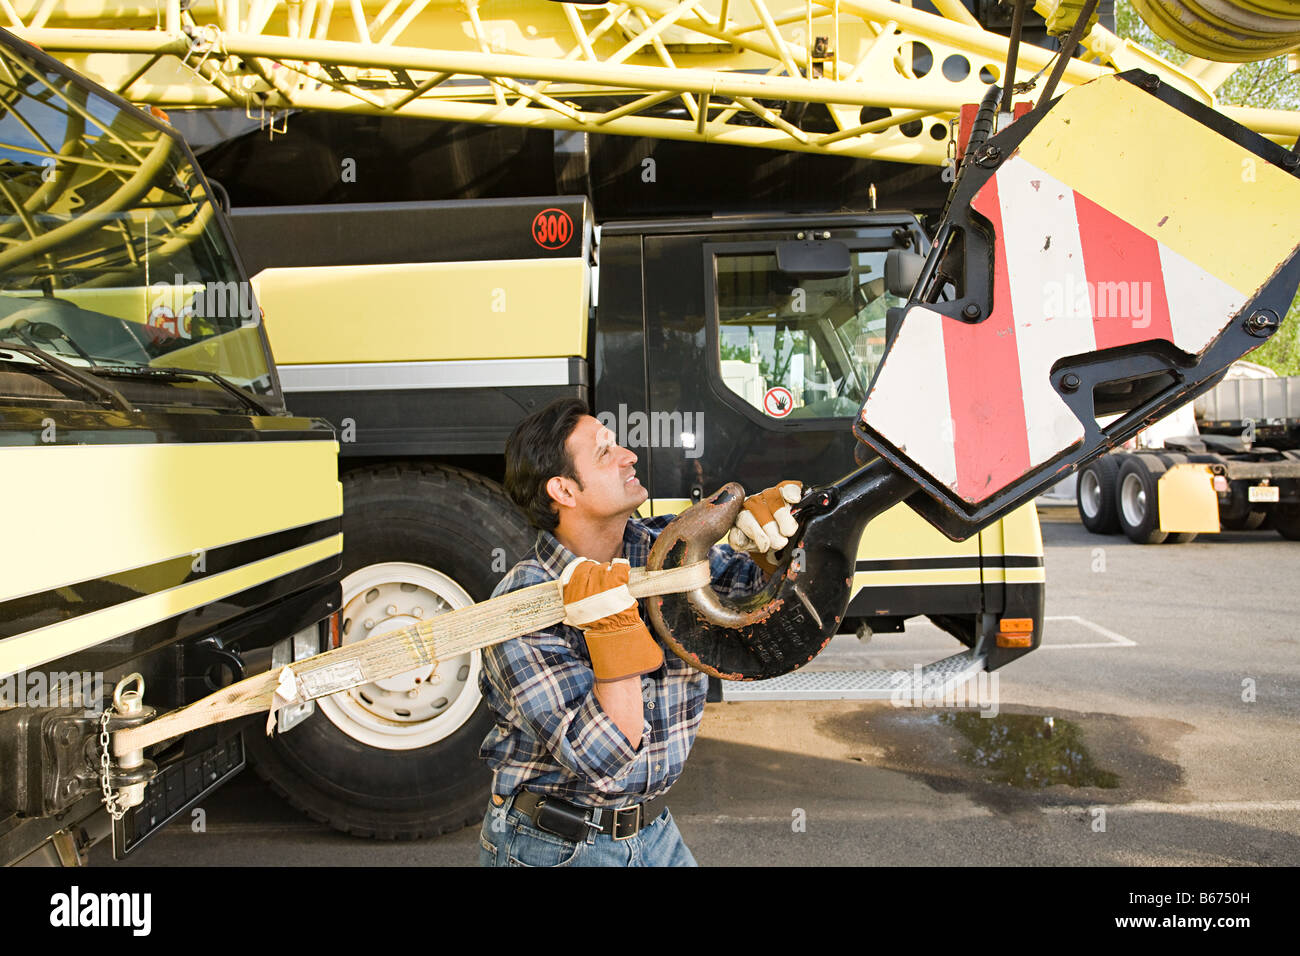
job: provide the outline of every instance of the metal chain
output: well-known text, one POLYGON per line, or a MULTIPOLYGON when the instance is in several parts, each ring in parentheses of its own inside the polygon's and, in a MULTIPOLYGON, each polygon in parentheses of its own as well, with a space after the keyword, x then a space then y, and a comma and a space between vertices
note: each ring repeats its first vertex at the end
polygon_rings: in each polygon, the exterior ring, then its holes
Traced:
POLYGON ((109 780, 111 773, 110 749, 111 743, 108 727, 112 714, 111 710, 105 709, 101 716, 101 729, 99 740, 101 751, 100 759, 101 771, 101 787, 104 803, 110 815, 114 821, 121 820, 127 810, 120 805, 117 794, 110 785, 109 780))

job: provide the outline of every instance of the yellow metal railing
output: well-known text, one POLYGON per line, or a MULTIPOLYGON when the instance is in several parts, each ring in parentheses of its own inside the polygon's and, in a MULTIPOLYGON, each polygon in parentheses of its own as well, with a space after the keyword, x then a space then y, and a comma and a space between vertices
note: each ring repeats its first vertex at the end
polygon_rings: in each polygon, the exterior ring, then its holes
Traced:
MULTIPOLYGON (((1008 38, 982 29, 959 0, 938 0, 939 16, 890 0, 624 0, 596 7, 531 0, 234 0, 154 3, 105 0, 0 0, 0 18, 10 29, 133 101, 168 107, 236 106, 265 117, 302 108, 691 140, 939 165, 947 158, 948 123, 964 103, 978 102, 989 83, 1002 81, 1008 38), (820 104, 816 110, 791 110, 791 104, 820 104)), ((1181 69, 1097 26, 1083 40, 1085 55, 1068 63, 1058 92, 1108 72, 1140 66, 1209 105, 1224 70, 1181 69)), ((1225 114, 1287 145, 1300 135, 1300 115, 1291 112, 1224 108, 1225 114)), ((1022 43, 1015 78, 1022 83, 1044 70, 1054 53, 1022 43)))

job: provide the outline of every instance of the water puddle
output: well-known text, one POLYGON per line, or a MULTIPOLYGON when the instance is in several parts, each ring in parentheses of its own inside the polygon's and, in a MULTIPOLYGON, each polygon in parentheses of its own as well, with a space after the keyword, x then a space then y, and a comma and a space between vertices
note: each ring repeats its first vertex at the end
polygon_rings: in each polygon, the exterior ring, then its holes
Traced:
POLYGON ((1119 787, 1119 776, 1115 773, 1097 766, 1084 743, 1080 728, 1074 722, 1060 718, 1033 714, 1004 714, 990 719, 973 712, 962 711, 939 714, 939 722, 958 731, 967 742, 958 755, 972 766, 991 772, 992 780, 1025 789, 1043 788, 1058 784, 1074 787, 1096 787, 1112 789, 1119 787))
POLYGON ((907 774, 941 793, 962 793, 994 810, 1011 813, 1045 806, 1175 799, 1183 784, 1183 770, 1173 759, 1179 739, 1194 728, 1187 724, 1169 720, 1061 710, 1046 712, 1004 706, 996 717, 985 717, 973 710, 866 707, 822 718, 818 728, 862 756, 862 763, 907 774))

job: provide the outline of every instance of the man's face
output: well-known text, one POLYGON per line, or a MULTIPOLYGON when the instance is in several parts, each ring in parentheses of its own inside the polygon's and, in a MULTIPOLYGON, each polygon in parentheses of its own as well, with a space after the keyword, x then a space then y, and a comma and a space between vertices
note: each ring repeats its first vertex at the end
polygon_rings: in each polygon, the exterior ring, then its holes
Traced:
POLYGON ((634 453, 618 445, 614 433, 590 416, 583 416, 565 443, 582 489, 569 482, 578 506, 584 516, 599 519, 630 515, 647 499, 648 493, 638 480, 633 467, 638 459, 634 453))

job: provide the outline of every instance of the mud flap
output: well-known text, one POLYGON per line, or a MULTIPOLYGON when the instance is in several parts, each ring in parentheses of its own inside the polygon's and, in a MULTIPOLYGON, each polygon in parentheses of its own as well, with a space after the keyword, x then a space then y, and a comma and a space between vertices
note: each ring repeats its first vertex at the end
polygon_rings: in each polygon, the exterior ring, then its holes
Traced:
POLYGON ((1173 465, 1158 478, 1159 530, 1169 532, 1217 533, 1220 529, 1218 497, 1213 487, 1213 475, 1208 465, 1186 463, 1173 465))

